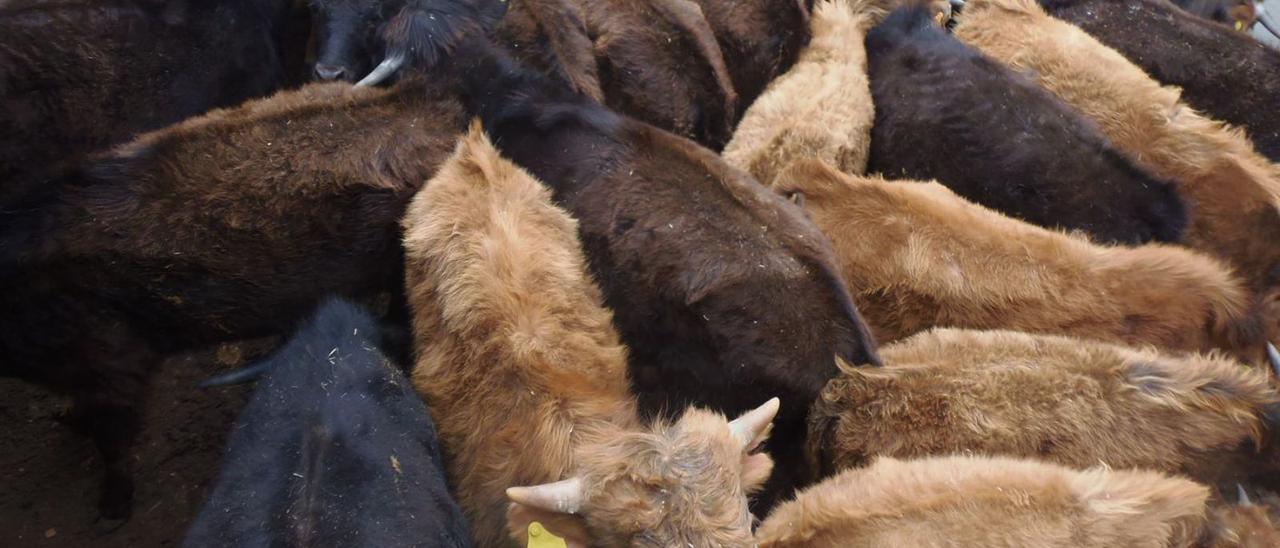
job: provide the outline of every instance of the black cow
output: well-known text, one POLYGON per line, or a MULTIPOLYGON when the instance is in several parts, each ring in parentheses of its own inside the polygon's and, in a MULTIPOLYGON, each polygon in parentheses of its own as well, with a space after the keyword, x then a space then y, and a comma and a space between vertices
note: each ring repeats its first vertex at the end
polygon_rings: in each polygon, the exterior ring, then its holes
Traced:
POLYGON ((1171 183, 1153 178, 1119 153, 1089 120, 1035 84, 968 47, 937 26, 924 5, 897 9, 868 33, 866 40, 872 96, 876 107, 868 169, 892 178, 935 179, 970 200, 1038 225, 1081 230, 1100 241, 1134 244, 1152 241, 1177 242, 1186 224, 1185 208, 1171 183))
POLYGON ((373 85, 389 79, 405 66, 421 69, 430 68, 446 55, 455 44, 465 36, 483 34, 502 14, 506 4, 497 0, 309 0, 317 46, 314 77, 321 80, 361 81, 365 85, 373 85))
POLYGON ((379 330, 371 314, 350 303, 335 299, 321 305, 313 318, 274 356, 232 376, 233 381, 247 374, 262 374, 254 394, 235 423, 219 476, 207 502, 186 535, 185 547, 346 546, 464 547, 472 544, 463 513, 449 494, 434 425, 425 405, 395 363, 379 350, 379 330))
POLYGON ((1181 87, 1184 102, 1211 117, 1246 129, 1257 150, 1272 161, 1280 162, 1280 51, 1266 46, 1249 36, 1179 10, 1164 0, 1041 0, 1049 14, 1078 26, 1102 43, 1118 51, 1161 83, 1181 87))
POLYGON ((22 193, 26 188, 47 182, 50 175, 83 159, 86 154, 127 140, 140 133, 173 123, 217 107, 228 106, 273 92, 289 79, 284 67, 295 64, 302 53, 291 0, 70 0, 56 3, 33 0, 17 0, 0 6, 0 200, 22 193))

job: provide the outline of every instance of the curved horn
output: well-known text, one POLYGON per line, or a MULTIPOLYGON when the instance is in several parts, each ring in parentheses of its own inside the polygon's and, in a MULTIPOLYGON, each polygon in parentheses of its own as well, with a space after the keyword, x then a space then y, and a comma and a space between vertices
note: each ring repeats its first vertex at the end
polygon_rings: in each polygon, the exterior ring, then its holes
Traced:
POLYGON ((1249 507, 1253 506, 1253 504, 1244 488, 1241 484, 1237 483, 1238 504, 1243 507, 1249 507))
POLYGON ((1270 342, 1266 342, 1266 351, 1270 364, 1276 375, 1277 379, 1280 379, 1280 351, 1270 342))
POLYGON ((1280 39, 1280 23, 1274 21, 1261 3, 1255 3, 1255 12, 1257 20, 1267 31, 1278 39, 1280 39))
POLYGON ((583 499, 583 484, 580 478, 575 477, 556 482, 528 487, 511 487, 506 490, 506 495, 512 502, 552 512, 573 514, 580 510, 583 499))
POLYGON ((780 408, 780 400, 776 397, 769 400, 757 408, 743 414, 729 423, 730 431, 744 451, 751 449, 754 442, 765 433, 780 408))
POLYGON ((384 81, 404 66, 406 59, 405 54, 395 54, 384 59, 377 67, 361 80, 354 85, 357 87, 367 87, 376 85, 384 81))

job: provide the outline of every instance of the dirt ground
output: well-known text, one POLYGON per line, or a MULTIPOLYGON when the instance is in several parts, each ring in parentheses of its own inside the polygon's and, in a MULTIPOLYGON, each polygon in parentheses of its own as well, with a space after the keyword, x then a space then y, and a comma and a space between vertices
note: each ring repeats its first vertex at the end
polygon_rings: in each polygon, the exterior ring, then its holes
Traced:
POLYGON ((42 547, 157 547, 180 545, 186 527, 200 509, 207 489, 215 478, 227 432, 252 389, 252 384, 201 391, 195 384, 239 361, 210 352, 171 359, 160 373, 150 399, 144 431, 134 452, 137 485, 133 519, 111 531, 96 521, 101 464, 93 444, 57 422, 56 418, 67 406, 70 400, 14 379, 0 379, 0 544, 9 548, 42 547))

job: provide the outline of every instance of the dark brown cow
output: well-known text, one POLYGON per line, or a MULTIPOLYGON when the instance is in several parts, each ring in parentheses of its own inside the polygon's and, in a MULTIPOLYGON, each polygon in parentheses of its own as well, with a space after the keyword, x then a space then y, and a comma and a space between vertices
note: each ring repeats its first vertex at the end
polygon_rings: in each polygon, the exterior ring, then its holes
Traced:
POLYGON ((1042 0, 1041 4, 1049 14, 1078 26, 1104 44, 1118 51, 1161 83, 1181 87, 1183 101, 1213 118, 1245 128, 1258 151, 1273 161, 1280 161, 1280 51, 1268 47, 1247 35, 1180 10, 1165 0, 1042 0))
POLYGON ((215 113, 149 134, 93 161, 69 179, 44 187, 0 218, 0 361, 0 374, 19 377, 69 392, 77 399, 77 415, 104 455, 108 472, 102 510, 110 518, 127 515, 132 488, 129 451, 149 377, 165 354, 230 340, 286 332, 327 294, 357 297, 399 288, 402 275, 398 221, 411 196, 449 153, 463 122, 460 108, 446 93, 407 83, 391 90, 355 90, 340 84, 314 86, 215 113))
MULTIPOLYGON (((502 16, 503 5, 493 0, 312 0, 321 37, 322 60, 327 49, 349 53, 334 54, 333 70, 316 68, 321 77, 354 79, 350 73, 378 62, 368 56, 382 55, 380 67, 361 82, 371 85, 391 77, 399 68, 408 65, 404 56, 395 54, 395 40, 413 38, 431 52, 447 52, 464 32, 495 27, 491 35, 511 56, 542 71, 563 77, 577 90, 623 113, 718 149, 726 143, 743 107, 762 92, 766 84, 792 64, 808 36, 809 0, 642 0, 515 0, 502 16), (394 38, 386 29, 397 28, 398 14, 424 10, 439 13, 437 27, 401 28, 418 33, 394 38), (363 51, 362 58, 348 52, 363 51)), ((418 63, 416 68, 431 68, 438 55, 433 55, 430 63, 418 63)))
POLYGON ((796 207, 698 145, 614 113, 494 54, 488 45, 478 45, 460 69, 466 74, 467 99, 501 152, 553 189, 555 201, 576 217, 589 263, 631 353, 629 363, 635 390, 647 411, 682 409, 700 403, 734 415, 777 395, 783 403, 769 447, 779 462, 769 492, 775 497, 793 488, 804 469, 799 450, 807 408, 827 380, 837 373, 835 357, 860 356, 853 363, 878 363, 875 347, 835 268, 829 242, 796 207))
MULTIPOLYGON (((295 61, 282 55, 277 40, 297 41, 289 0, 204 2, 191 0, 72 0, 56 3, 29 0, 9 2, 0 8, 0 200, 47 181, 58 168, 72 165, 89 153, 131 139, 137 134, 174 123, 216 107, 224 107, 271 93, 288 80, 285 66, 295 61)), ((295 58, 301 50, 288 49, 295 58)))

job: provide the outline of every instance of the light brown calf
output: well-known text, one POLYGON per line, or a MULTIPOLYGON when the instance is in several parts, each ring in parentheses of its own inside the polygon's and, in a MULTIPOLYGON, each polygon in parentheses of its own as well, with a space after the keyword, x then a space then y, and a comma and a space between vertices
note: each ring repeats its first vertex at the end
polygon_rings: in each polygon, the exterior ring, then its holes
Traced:
POLYGON ((864 36, 873 19, 867 12, 857 12, 860 0, 819 0, 814 6, 811 20, 812 38, 793 66, 774 81, 746 112, 722 154, 727 162, 750 173, 767 186, 789 162, 798 158, 812 158, 825 161, 843 172, 857 174, 865 173, 870 143, 870 131, 874 114, 867 76, 864 36))
POLYGON ((1280 399, 1265 375, 1226 359, 1193 355, 1178 357, 1079 339, 1008 332, 937 329, 882 348, 883 369, 845 367, 841 376, 830 382, 810 413, 809 454, 825 473, 864 465, 878 456, 910 458, 962 452, 1039 459, 1080 468, 1102 464, 1117 468, 1143 468, 1183 474, 1215 486, 1280 472, 1280 446, 1264 441, 1273 432, 1280 399))
POLYGON ((664 546, 742 546, 750 541, 751 523, 746 494, 766 479, 773 465, 768 455, 750 453, 763 440, 778 404, 776 399, 730 423, 717 414, 692 408, 673 424, 642 425, 627 389, 625 353, 597 288, 588 275, 577 236, 577 223, 552 203, 549 190, 499 155, 475 125, 452 158, 415 198, 405 218, 406 278, 414 325, 417 360, 412 382, 429 404, 438 427, 450 479, 480 546, 514 545, 506 530, 522 545, 528 521, 537 520, 574 546, 627 546, 638 542, 664 546), (507 496, 520 504, 508 512, 507 496))
POLYGON ((993 547, 1046 548, 1179 547, 1192 545, 1203 524, 1208 489, 1191 481, 1146 471, 1123 471, 1100 468, 1078 471, 1047 463, 1000 458, 952 456, 918 460, 879 459, 866 469, 848 470, 800 493, 795 500, 781 505, 762 523, 756 535, 761 548, 850 548, 993 547))
POLYGON ((1013 330, 1067 335, 1174 350, 1230 349, 1251 356, 1261 352, 1256 340, 1256 320, 1244 313, 1245 292, 1229 272, 1214 260, 1178 247, 1150 244, 1134 248, 1093 244, 1085 237, 1045 229, 1003 215, 967 201, 938 184, 847 176, 817 161, 797 161, 775 181, 775 189, 800 201, 815 223, 832 240, 839 267, 876 339, 887 343, 936 326, 1013 330))

